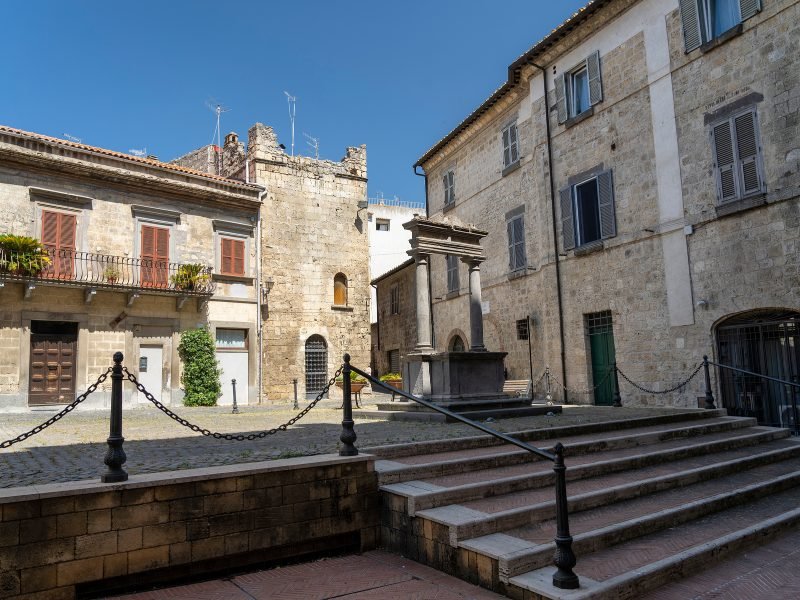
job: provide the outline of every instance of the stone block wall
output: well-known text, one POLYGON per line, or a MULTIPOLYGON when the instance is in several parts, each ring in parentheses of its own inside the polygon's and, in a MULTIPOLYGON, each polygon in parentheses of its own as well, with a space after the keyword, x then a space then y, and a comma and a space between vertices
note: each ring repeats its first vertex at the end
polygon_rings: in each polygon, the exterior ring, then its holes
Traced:
POLYGON ((3 490, 0 499, 0 596, 13 600, 30 600, 46 598, 71 599, 82 593, 113 592, 201 572, 207 573, 339 549, 362 551, 376 547, 379 522, 379 499, 372 457, 317 456, 232 467, 213 468, 133 477, 123 485, 85 482, 3 490))
POLYGON ((374 346, 375 374, 379 376, 390 372, 389 350, 399 350, 401 367, 406 361, 406 356, 417 344, 415 267, 413 263, 382 279, 377 284, 377 308, 378 320, 376 336, 376 342, 374 346), (399 291, 399 314, 391 314, 391 289, 397 284, 399 291))

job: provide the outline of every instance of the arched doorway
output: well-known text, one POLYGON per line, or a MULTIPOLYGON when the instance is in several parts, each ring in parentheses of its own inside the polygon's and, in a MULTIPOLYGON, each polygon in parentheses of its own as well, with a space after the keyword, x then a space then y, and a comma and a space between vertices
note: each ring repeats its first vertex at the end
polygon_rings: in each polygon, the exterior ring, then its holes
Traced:
MULTIPOLYGON (((758 310, 732 316, 720 322, 716 328, 718 360, 722 364, 796 383, 800 380, 800 312, 788 310, 758 310)), ((798 426, 798 407, 800 396, 798 388, 725 369, 718 369, 722 406, 734 415, 755 417, 759 424, 792 428, 796 434, 800 433, 798 426)))
POLYGON ((305 346, 305 386, 307 398, 315 398, 324 387, 328 380, 327 345, 324 338, 319 335, 313 335, 307 339, 305 346))
POLYGON ((465 344, 463 339, 460 335, 456 334, 452 338, 449 345, 449 352, 465 352, 466 350, 465 344))

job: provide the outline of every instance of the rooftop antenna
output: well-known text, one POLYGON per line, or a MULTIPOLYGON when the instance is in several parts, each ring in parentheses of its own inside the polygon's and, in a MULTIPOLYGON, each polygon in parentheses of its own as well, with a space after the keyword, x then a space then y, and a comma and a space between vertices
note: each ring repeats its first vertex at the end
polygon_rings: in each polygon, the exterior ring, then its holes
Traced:
POLYGON ((63 133, 63 137, 68 140, 77 143, 82 143, 81 139, 71 135, 67 133, 63 133))
POLYGON ((310 147, 314 149, 315 159, 319 160, 319 139, 311 136, 304 132, 303 136, 304 135, 307 139, 307 143, 310 147))
MULTIPOLYGON (((212 144, 216 146, 218 152, 220 152, 222 147, 221 142, 221 134, 220 119, 222 114, 230 111, 230 109, 224 106, 215 100, 210 98, 206 103, 207 108, 216 114, 216 126, 214 132, 212 135, 212 144), (216 144, 214 139, 216 136, 216 144)), ((221 160, 217 160, 217 165, 218 175, 221 175, 221 160)))
POLYGON ((294 156, 295 136, 295 126, 296 104, 296 97, 292 95, 288 92, 284 91, 285 95, 286 95, 289 108, 289 114, 291 125, 291 156, 294 156))
POLYGON ((145 148, 141 149, 129 149, 129 153, 134 156, 136 156, 142 158, 147 156, 147 150, 148 149, 145 148))

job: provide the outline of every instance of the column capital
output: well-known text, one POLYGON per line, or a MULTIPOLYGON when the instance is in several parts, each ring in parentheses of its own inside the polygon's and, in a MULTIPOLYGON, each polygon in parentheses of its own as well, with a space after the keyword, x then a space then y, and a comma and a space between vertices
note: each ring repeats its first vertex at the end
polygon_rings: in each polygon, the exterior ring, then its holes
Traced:
POLYGON ((462 262, 469 266, 470 269, 479 269, 482 262, 485 262, 486 258, 485 257, 463 256, 460 257, 462 262))

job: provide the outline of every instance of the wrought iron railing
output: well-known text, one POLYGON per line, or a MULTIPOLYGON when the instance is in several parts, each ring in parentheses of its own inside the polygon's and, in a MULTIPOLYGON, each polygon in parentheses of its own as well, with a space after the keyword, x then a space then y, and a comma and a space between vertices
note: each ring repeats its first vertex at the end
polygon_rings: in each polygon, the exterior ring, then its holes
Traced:
POLYGON ((207 296, 213 294, 215 287, 212 277, 212 268, 198 264, 170 262, 150 259, 144 259, 67 250, 48 250, 46 254, 16 253, 0 249, 0 279, 69 284, 85 284, 95 287, 144 290, 156 292, 168 292, 194 296, 207 296))
POLYGON ((358 368, 350 365, 350 354, 345 354, 342 367, 343 407, 342 433, 340 439, 343 445, 338 454, 345 456, 357 455, 358 451, 354 444, 357 438, 355 431, 352 410, 351 372, 355 372, 373 385, 392 393, 398 394, 427 408, 445 415, 449 418, 466 424, 476 429, 554 463, 555 487, 556 527, 554 564, 557 568, 552 580, 554 586, 561 589, 579 589, 579 579, 573 570, 577 562, 572 547, 573 539, 570 534, 566 482, 566 467, 564 461, 564 447, 560 442, 554 445, 552 452, 538 448, 446 409, 416 396, 390 386, 358 368))

